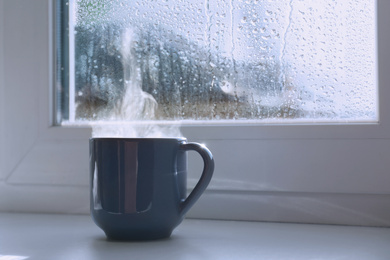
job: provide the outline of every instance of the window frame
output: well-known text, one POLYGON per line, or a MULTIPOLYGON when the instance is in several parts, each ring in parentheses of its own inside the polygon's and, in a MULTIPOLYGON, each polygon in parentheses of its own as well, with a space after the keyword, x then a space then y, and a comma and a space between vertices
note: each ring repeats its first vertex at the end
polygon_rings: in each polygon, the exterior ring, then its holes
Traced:
MULTIPOLYGON (((3 48, 0 44, 0 122, 4 122, 5 115, 4 92, 4 57, 3 48)), ((0 149, 0 173, 4 173, 4 157, 5 157, 4 153, 4 149, 0 149)), ((0 1, 0 24, 4 24, 3 7, 3 1, 0 1)), ((3 144, 5 139, 5 135, 2 127, 0 127, 0 144, 3 144)), ((0 42, 3 42, 3 30, 4 32, 3 26, 0 26, 0 42)), ((3 175, 4 174, 0 175, 0 182, 4 179, 3 175)))
MULTIPOLYGON (((390 44, 389 19, 390 1, 377 0, 378 34, 378 81, 379 123, 347 123, 287 124, 280 122, 260 125, 250 124, 235 126, 231 124, 182 126, 182 133, 191 141, 205 142, 213 151, 216 161, 215 176, 208 189, 197 204, 189 213, 189 217, 228 219, 375 225, 390 226, 390 215, 385 210, 390 201, 390 189, 386 184, 390 179, 390 174, 385 170, 390 168, 389 160, 380 161, 381 155, 390 153, 390 112, 390 104, 385 97, 390 97, 390 74, 386 71, 390 66, 390 52, 386 49, 390 44), (312 154, 317 148, 326 158, 316 161, 322 168, 310 163, 294 164, 295 170, 288 164, 290 158, 317 158, 312 154), (281 152, 281 157, 273 162, 268 150, 274 154, 281 152), (347 172, 329 172, 339 167, 347 172), (326 165, 327 160, 330 164, 339 163, 343 165, 326 165), (233 151, 227 151, 231 142, 233 151), (346 162, 341 161, 339 157, 346 157, 346 162), (241 161, 247 165, 237 166, 241 161), (372 172, 367 171, 373 166, 372 172)), ((54 115, 55 100, 53 86, 56 86, 54 28, 55 0, 38 0, 31 3, 19 0, 0 2, 0 16, 5 20, 0 25, 0 42, 6 43, 0 47, 0 87, 2 110, 0 121, 3 165, 0 169, 0 210, 71 213, 88 213, 88 141, 92 131, 86 127, 55 126, 54 115), (14 59, 20 45, 14 43, 22 40, 32 46, 24 52, 29 56, 23 60, 14 59), (26 77, 19 77, 20 70, 27 73, 26 77), (27 97, 20 97, 19 93, 28 93, 27 97), (24 19, 10 18, 16 14, 24 19), (11 29, 20 30, 15 34, 11 29), (8 111, 13 111, 12 116, 8 115, 8 111), (35 34, 28 33, 32 28, 35 34)), ((201 163, 197 161, 190 165, 189 187, 193 186, 198 176, 192 172, 198 171, 201 163)))

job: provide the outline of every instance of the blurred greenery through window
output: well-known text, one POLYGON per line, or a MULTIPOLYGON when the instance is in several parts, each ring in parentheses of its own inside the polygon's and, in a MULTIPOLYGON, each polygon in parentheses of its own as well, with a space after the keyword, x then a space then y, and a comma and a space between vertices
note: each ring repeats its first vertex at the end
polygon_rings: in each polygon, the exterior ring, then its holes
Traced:
POLYGON ((311 121, 377 121, 376 50, 375 0, 328 1, 324 0, 260 1, 224 0, 193 0, 189 1, 169 0, 165 1, 139 0, 110 1, 106 0, 71 0, 67 2, 58 1, 57 41, 61 47, 57 50, 58 62, 58 123, 87 122, 99 120, 118 121, 136 121, 149 120, 194 122, 234 120, 238 122, 260 122, 268 120, 311 121))

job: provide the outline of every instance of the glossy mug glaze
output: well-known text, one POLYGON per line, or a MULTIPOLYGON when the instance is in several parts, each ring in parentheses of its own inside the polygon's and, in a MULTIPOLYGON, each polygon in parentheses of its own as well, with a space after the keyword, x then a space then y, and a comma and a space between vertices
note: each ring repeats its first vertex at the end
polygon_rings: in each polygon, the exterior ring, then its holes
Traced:
POLYGON ((199 198, 206 188, 211 180, 214 168, 214 161, 211 152, 203 145, 196 143, 188 143, 185 138, 90 138, 90 198, 91 215, 94 221, 105 233, 109 239, 120 240, 140 240, 157 239, 169 237, 176 226, 180 224, 187 212, 199 198), (187 198, 186 192, 187 168, 187 152, 192 149, 200 154, 204 162, 203 172, 199 181, 187 198))

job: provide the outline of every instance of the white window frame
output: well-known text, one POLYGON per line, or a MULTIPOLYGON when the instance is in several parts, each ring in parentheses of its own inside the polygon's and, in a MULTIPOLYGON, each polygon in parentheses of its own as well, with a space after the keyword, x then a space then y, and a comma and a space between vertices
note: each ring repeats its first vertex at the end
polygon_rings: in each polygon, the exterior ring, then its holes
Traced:
MULTIPOLYGON (((188 215, 189 217, 228 219, 369 225, 390 226, 390 160, 386 157, 390 156, 390 74, 388 70, 390 66, 390 27, 390 0, 377 0, 378 24, 378 77, 379 123, 352 123, 282 124, 244 125, 236 126, 232 124, 183 126, 182 133, 191 141, 204 142, 214 153, 216 164, 215 175, 208 189, 188 215)), ((53 107, 55 79, 54 30, 54 0, 25 1, 21 0, 0 0, 0 183, 0 211, 48 212, 67 213, 88 213, 89 206, 88 140, 91 134, 91 129, 80 127, 65 127, 53 126, 53 107)), ((191 157, 189 186, 194 185, 201 164, 196 157, 191 157)))

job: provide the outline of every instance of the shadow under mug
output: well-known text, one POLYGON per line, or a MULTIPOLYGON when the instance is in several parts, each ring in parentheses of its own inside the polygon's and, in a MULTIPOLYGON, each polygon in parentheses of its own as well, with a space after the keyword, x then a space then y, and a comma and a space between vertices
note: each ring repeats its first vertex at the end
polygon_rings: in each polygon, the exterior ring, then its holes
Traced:
POLYGON ((90 138, 90 199, 91 215, 94 221, 105 233, 109 239, 120 240, 145 240, 165 238, 170 236, 174 228, 181 223, 185 215, 199 198, 206 188, 211 180, 214 168, 214 161, 211 152, 202 144, 187 142, 185 138, 90 138), (187 187, 187 152, 192 149, 200 154, 204 163, 203 171, 199 181, 188 197, 186 193, 187 187))

